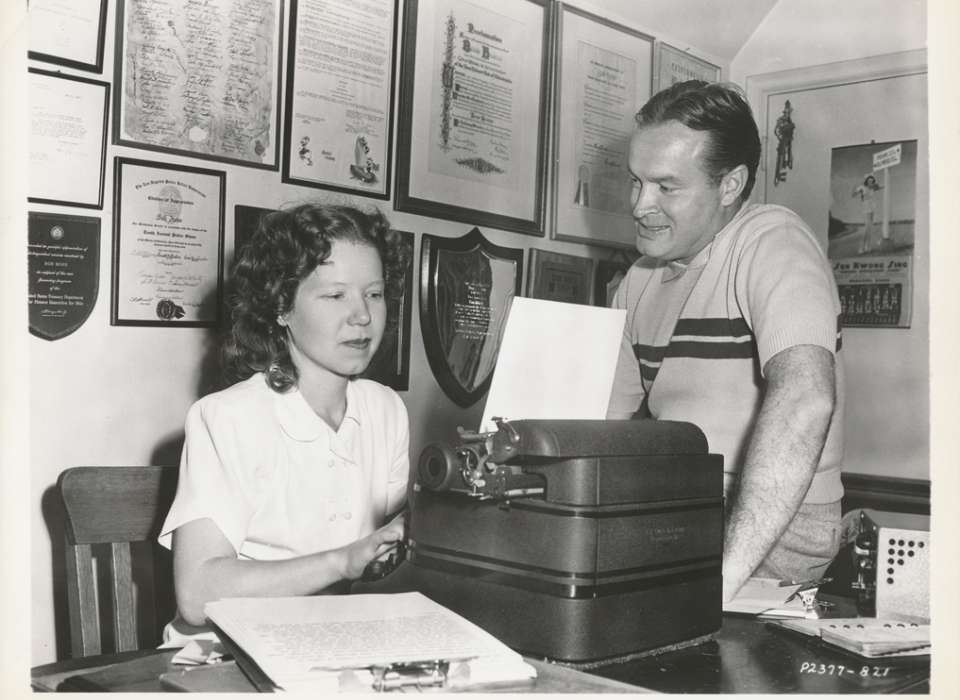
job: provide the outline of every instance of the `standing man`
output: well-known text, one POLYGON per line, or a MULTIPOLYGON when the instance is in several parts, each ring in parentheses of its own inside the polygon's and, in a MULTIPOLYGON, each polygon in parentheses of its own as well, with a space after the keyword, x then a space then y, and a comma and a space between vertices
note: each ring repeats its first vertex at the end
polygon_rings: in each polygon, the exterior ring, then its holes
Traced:
POLYGON ((750 575, 805 580, 821 576, 839 548, 843 395, 839 324, 840 306, 831 268, 813 233, 796 214, 784 207, 746 203, 755 181, 760 152, 758 130, 747 102, 736 86, 688 80, 659 92, 640 110, 628 153, 639 258, 619 287, 613 305, 628 312, 608 418, 630 419, 639 409, 644 417, 693 422, 705 432, 711 452, 723 454, 726 518, 723 566, 723 600, 730 600, 750 575))

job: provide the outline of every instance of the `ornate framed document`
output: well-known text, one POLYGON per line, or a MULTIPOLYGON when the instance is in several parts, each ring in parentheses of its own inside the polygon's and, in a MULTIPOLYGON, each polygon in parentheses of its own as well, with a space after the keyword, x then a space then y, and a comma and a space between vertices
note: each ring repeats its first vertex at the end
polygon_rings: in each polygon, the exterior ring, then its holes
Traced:
POLYGON ((283 160, 283 181, 387 199, 390 195, 397 0, 291 0, 291 17, 283 160))
POLYGON ((669 87, 675 83, 690 80, 703 80, 707 82, 715 82, 720 79, 721 71, 720 67, 712 64, 689 53, 673 47, 660 41, 659 46, 656 91, 669 87))
POLYGON ((279 109, 283 0, 117 0, 113 143, 273 170, 278 170, 279 109))
POLYGON ((103 200, 106 154, 106 136, 110 86, 105 82, 30 68, 29 73, 31 121, 28 201, 101 209, 103 200))
POLYGON ((397 184, 395 203, 397 210, 543 236, 548 54, 548 18, 545 0, 411 0, 406 5, 402 62, 397 184))
POLYGON ((115 162, 111 320, 112 325, 213 327, 220 317, 223 270, 223 231, 225 196, 225 172, 172 165, 117 157, 115 162))
POLYGON ((651 96, 654 38, 571 6, 557 4, 557 66, 555 71, 554 184, 554 238, 622 248, 633 248, 635 232, 630 206, 631 187, 627 165, 627 150, 635 122, 634 115, 651 96))
POLYGON ((103 66, 104 38, 106 22, 107 0, 29 0, 29 19, 30 29, 28 54, 29 58, 72 68, 100 73, 103 66))
POLYGON ((467 234, 454 240, 423 233, 421 247, 420 318, 424 344, 429 364, 437 381, 449 398, 462 407, 472 406, 487 390, 491 382, 507 317, 513 298, 521 293, 523 265, 523 250, 497 246, 489 242, 476 227, 467 234))
POLYGON ((530 254, 530 271, 527 284, 527 296, 532 298, 589 305, 591 301, 594 265, 594 259, 531 248, 530 254))

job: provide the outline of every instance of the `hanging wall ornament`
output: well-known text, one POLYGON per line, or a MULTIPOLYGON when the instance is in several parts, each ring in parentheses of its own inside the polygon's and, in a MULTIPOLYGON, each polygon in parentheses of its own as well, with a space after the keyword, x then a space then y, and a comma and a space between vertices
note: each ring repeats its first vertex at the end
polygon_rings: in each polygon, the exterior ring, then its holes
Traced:
POLYGON ((777 141, 777 155, 774 182, 775 186, 786 179, 786 171, 792 168, 793 161, 792 154, 792 143, 795 129, 795 125, 791 118, 792 109, 790 101, 786 100, 782 114, 778 117, 774 131, 777 141))

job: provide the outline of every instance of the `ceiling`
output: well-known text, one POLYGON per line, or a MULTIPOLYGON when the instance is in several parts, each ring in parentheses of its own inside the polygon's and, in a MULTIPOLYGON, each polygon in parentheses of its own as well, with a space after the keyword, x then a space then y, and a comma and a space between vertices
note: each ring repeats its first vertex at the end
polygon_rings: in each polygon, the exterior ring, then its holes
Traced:
POLYGON ((687 42, 688 46, 677 46, 683 50, 692 47, 711 54, 716 58, 728 61, 733 59, 778 0, 590 0, 590 5, 608 12, 613 20, 618 18, 634 22, 644 27, 656 28, 675 41, 687 42))

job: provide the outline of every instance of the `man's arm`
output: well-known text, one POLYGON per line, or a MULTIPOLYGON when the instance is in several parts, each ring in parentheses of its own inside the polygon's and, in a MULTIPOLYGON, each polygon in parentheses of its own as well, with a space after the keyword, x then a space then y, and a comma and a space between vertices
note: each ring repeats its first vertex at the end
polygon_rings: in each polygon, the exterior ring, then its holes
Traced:
POLYGON ((800 345, 783 350, 769 359, 764 368, 766 381, 765 394, 747 451, 746 459, 741 472, 739 491, 726 523, 723 565, 723 601, 729 601, 762 561, 786 529, 800 505, 816 471, 835 406, 835 380, 834 357, 827 349, 813 345, 800 345))

